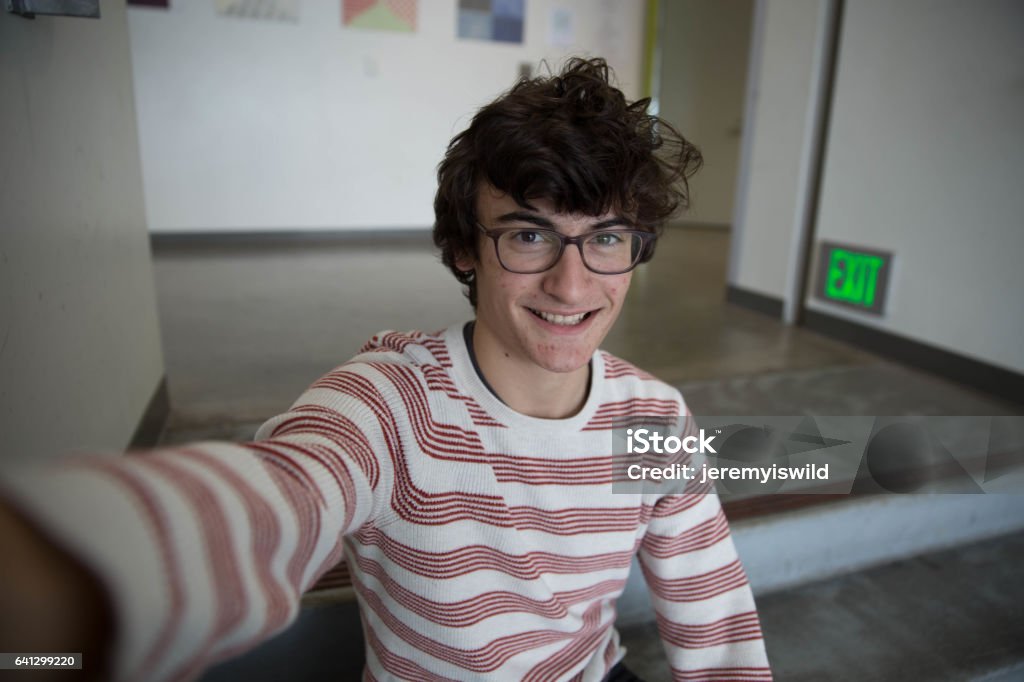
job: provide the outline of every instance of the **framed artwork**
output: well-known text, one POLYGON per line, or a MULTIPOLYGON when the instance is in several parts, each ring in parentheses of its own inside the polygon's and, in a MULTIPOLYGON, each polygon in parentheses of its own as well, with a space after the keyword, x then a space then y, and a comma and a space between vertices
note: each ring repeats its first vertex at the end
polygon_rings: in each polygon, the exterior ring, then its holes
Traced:
POLYGON ((457 16, 457 34, 459 38, 512 43, 522 43, 524 31, 525 0, 459 0, 457 16))
POLYGON ((299 0, 215 0, 215 6, 218 14, 226 16, 297 23, 299 19, 299 0))
POLYGON ((36 15, 42 15, 76 17, 100 19, 99 0, 7 0, 6 5, 7 12, 29 19, 34 19, 36 15))
POLYGON ((343 26, 362 29, 394 31, 403 32, 415 32, 417 25, 417 0, 342 0, 342 20, 343 26))

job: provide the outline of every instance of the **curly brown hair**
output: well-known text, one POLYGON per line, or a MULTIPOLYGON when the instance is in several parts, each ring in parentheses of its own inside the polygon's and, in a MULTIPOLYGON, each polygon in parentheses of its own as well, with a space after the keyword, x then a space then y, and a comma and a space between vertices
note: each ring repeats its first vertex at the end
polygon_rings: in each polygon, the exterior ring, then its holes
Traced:
MULTIPOLYGON (((438 169, 438 190, 434 201, 435 221, 433 239, 445 264, 460 282, 468 286, 467 296, 475 309, 477 300, 474 273, 461 271, 455 264, 459 256, 479 257, 479 232, 476 226, 476 198, 481 182, 486 182, 524 206, 539 198, 550 200, 559 212, 598 216, 613 210, 620 211, 639 228, 659 234, 666 220, 679 208, 688 206, 688 178, 701 167, 701 153, 666 121, 647 113, 649 97, 629 104, 622 92, 611 83, 611 71, 604 59, 569 59, 559 74, 522 80, 475 115, 469 127, 453 138, 438 169)), ((641 258, 644 263, 653 256, 655 239, 641 258)))

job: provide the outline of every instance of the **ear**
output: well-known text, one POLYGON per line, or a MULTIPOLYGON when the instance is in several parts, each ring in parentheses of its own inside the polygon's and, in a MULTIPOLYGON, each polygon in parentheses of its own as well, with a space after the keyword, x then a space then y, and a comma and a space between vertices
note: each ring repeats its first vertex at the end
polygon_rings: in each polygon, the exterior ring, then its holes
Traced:
POLYGON ((477 265, 477 261, 472 255, 465 253, 461 253, 455 257, 454 263, 457 269, 463 272, 470 272, 476 269, 477 265))

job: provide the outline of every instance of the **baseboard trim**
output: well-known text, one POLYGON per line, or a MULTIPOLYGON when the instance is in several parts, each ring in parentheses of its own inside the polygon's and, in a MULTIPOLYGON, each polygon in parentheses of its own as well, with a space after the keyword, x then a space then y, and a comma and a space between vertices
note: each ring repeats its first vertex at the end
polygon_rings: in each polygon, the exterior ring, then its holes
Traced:
POLYGON ((157 443, 170 413, 170 405, 169 392, 167 386, 166 376, 162 376, 151 397, 131 439, 128 447, 132 450, 150 448, 154 447, 157 443))
POLYGON ((425 228, 332 230, 263 230, 168 232, 150 234, 151 245, 154 251, 250 247, 260 248, 273 247, 306 247, 319 245, 372 246, 384 245, 426 247, 432 246, 432 232, 430 228, 425 228))
POLYGON ((1020 405, 1024 394, 1024 374, 1019 373, 892 333, 863 325, 815 310, 805 310, 802 325, 811 330, 907 365, 986 392, 1009 402, 1020 405))
POLYGON ((781 320, 783 311, 783 303, 782 299, 763 294, 732 285, 727 285, 726 292, 726 301, 769 316, 781 320))

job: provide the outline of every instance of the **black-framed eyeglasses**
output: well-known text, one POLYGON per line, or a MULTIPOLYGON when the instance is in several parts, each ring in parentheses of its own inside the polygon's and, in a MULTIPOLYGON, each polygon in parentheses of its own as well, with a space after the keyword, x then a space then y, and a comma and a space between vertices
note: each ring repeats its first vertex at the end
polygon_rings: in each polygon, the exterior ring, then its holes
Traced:
POLYGON ((551 269, 559 261, 568 243, 576 246, 586 269, 598 274, 612 275, 627 273, 638 265, 649 244, 658 236, 651 232, 632 229, 603 229, 573 237, 566 236, 553 229, 534 227, 515 227, 488 229, 477 223, 478 228, 494 242, 497 258, 503 268, 516 274, 535 274, 551 269))

